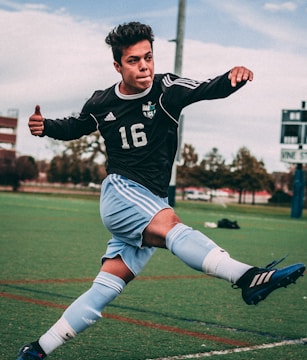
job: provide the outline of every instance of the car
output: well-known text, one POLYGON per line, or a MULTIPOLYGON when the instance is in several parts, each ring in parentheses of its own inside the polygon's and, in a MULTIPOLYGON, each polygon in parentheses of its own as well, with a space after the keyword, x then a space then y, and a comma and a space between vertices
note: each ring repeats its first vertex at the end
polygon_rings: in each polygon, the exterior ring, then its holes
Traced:
POLYGON ((88 185, 89 188, 95 190, 97 189, 98 191, 101 187, 101 185, 99 184, 93 183, 95 182, 90 182, 88 185))
POLYGON ((186 199, 188 200, 192 200, 209 201, 210 199, 210 195, 206 194, 203 192, 196 190, 189 190, 187 191, 186 192, 186 199))

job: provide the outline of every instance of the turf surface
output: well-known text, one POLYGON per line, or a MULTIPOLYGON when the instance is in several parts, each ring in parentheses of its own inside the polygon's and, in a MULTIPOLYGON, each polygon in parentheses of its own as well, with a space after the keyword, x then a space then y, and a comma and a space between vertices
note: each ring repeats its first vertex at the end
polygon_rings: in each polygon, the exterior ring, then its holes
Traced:
MULTIPOLYGON (((265 301, 256 306, 248 306, 242 301, 240 291, 231 289, 230 285, 224 281, 208 277, 189 268, 167 251, 158 249, 144 270, 104 312, 104 319, 70 343, 54 352, 49 358, 58 360, 137 359, 152 359, 167 358, 174 359, 220 357, 231 359, 306 359, 307 347, 295 341, 307 337, 307 277, 299 279, 297 285, 276 291, 265 301), (283 345, 265 349, 260 346, 279 343, 283 345), (239 349, 243 352, 222 354, 232 349, 239 349)), ((67 305, 90 286, 99 269, 100 257, 103 253, 110 235, 104 228, 99 217, 99 200, 85 197, 72 198, 44 195, 0 193, 1 321, 0 358, 6 360, 15 359, 17 350, 22 344, 37 338, 57 320, 67 305)), ((307 263, 307 220, 306 215, 300 220, 290 219, 290 209, 263 206, 231 205, 225 206, 203 203, 177 202, 176 211, 185 223, 205 233, 239 260, 262 266, 289 253, 282 266, 297 262, 307 263), (215 222, 224 217, 238 221, 241 230, 204 229, 204 221, 215 222)))

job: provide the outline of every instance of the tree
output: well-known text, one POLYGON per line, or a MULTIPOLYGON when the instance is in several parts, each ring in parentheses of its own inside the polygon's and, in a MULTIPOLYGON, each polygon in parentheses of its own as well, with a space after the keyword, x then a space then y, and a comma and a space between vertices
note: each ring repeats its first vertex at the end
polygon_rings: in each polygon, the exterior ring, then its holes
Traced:
POLYGON ((8 161, 1 162, 0 171, 0 183, 6 185, 12 186, 14 191, 17 191, 20 186, 20 181, 31 180, 37 178, 38 174, 38 168, 36 163, 33 157, 24 155, 16 159, 15 158, 8 161))
POLYGON ((50 162, 50 166, 47 172, 47 180, 50 182, 57 182, 66 183, 69 181, 70 177, 70 170, 69 157, 64 153, 65 154, 55 156, 50 162))
POLYGON ((219 152, 218 148, 213 147, 210 152, 207 153, 201 162, 201 165, 205 170, 210 171, 216 172, 219 168, 221 168, 225 167, 225 160, 221 154, 219 152))
POLYGON ((15 154, 14 156, 8 157, 4 156, 0 158, 0 184, 3 185, 7 185, 12 186, 15 191, 18 189, 18 185, 19 185, 17 176, 16 171, 16 161, 15 154))
POLYGON ((22 156, 16 159, 16 170, 17 176, 19 181, 22 181, 36 179, 38 175, 38 167, 33 157, 31 156, 22 156))
POLYGON ((98 161, 104 164, 107 157, 104 142, 98 131, 88 136, 84 136, 79 139, 70 141, 64 144, 65 148, 61 155, 56 155, 52 160, 47 175, 48 181, 53 182, 59 182, 64 183, 71 182, 75 184, 82 183, 87 184, 92 181, 96 183, 101 182, 102 178, 106 176, 105 170, 98 165, 98 161))
POLYGON ((221 154, 219 153, 218 149, 214 147, 211 151, 207 153, 203 159, 200 164, 200 175, 201 179, 200 179, 203 184, 211 189, 215 189, 215 190, 224 186, 227 184, 229 175, 229 167, 225 164, 225 160, 221 154))
POLYGON ((177 176, 176 180, 177 186, 182 188, 182 198, 184 198, 184 188, 189 186, 196 185, 198 184, 198 180, 196 180, 195 176, 193 176, 197 163, 198 159, 198 156, 193 146, 189 144, 184 144, 184 146, 181 154, 182 156, 182 164, 181 166, 177 166, 177 176))
POLYGON ((100 164, 105 163, 107 159, 107 155, 105 147, 104 141, 99 132, 97 131, 92 134, 87 136, 84 136, 76 140, 69 141, 68 143, 65 143, 65 148, 64 152, 70 155, 72 155, 76 158, 82 159, 86 159, 90 162, 99 161, 100 164))
POLYGON ((36 163, 38 168, 38 172, 41 173, 47 173, 48 168, 49 170, 50 163, 46 160, 37 160, 36 163))
POLYGON ((238 202, 242 204, 242 196, 245 191, 252 191, 252 204, 255 204, 255 192, 261 190, 267 190, 271 192, 273 189, 273 185, 274 183, 272 178, 267 172, 265 168, 264 164, 262 160, 258 161, 250 152, 246 147, 239 148, 239 150, 232 163, 230 167, 231 174, 229 184, 231 188, 236 189, 239 193, 239 198, 238 202))
POLYGON ((196 152, 195 153, 195 148, 190 144, 184 144, 184 146, 181 154, 182 156, 183 161, 183 165, 182 166, 190 168, 195 166, 197 164, 198 160, 198 156, 196 152))

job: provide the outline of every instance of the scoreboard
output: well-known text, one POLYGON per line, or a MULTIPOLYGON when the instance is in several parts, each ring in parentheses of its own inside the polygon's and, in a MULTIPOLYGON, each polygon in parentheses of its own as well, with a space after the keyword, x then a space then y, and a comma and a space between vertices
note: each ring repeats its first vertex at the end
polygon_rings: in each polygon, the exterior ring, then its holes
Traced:
POLYGON ((304 206, 305 186, 305 174, 302 165, 307 163, 307 152, 304 148, 304 145, 307 144, 307 111, 305 108, 306 102, 302 100, 302 105, 301 109, 295 110, 282 110, 281 138, 279 143, 287 145, 298 145, 297 150, 292 147, 281 149, 281 161, 296 164, 296 168, 293 181, 293 192, 291 210, 291 217, 296 218, 301 218, 304 206))
POLYGON ((303 109, 299 110, 282 110, 282 117, 281 136, 280 143, 283 144, 296 145, 300 145, 307 144, 307 110, 303 109))

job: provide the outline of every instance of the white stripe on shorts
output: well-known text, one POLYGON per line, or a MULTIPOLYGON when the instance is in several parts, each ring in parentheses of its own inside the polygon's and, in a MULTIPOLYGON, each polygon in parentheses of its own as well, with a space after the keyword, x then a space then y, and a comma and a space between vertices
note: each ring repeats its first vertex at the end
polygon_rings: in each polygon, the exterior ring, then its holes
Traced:
POLYGON ((161 210, 161 208, 155 201, 138 191, 132 188, 127 184, 123 178, 116 174, 111 174, 109 177, 112 184, 121 195, 131 202, 135 204, 141 208, 147 213, 151 216, 154 216, 157 212, 161 210))

